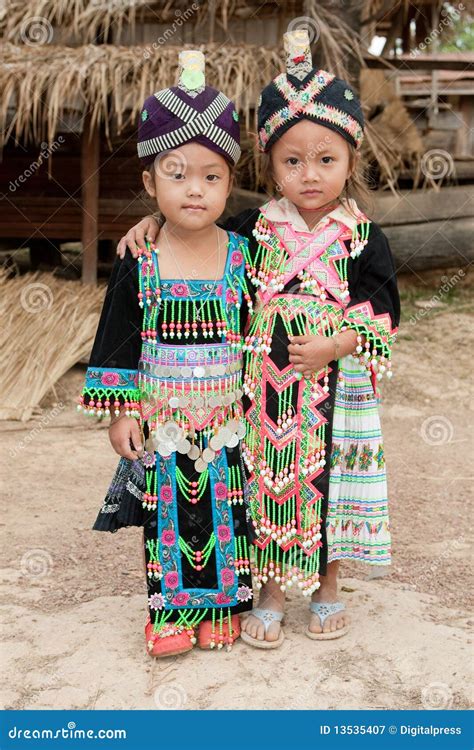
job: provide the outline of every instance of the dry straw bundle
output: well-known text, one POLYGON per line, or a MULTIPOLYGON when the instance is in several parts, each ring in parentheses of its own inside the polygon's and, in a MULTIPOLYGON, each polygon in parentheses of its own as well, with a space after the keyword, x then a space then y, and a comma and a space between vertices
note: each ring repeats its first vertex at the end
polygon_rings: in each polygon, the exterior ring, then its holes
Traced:
MULTIPOLYGON (((90 112, 93 124, 103 123, 108 138, 112 121, 119 133, 126 127, 136 127, 140 106, 151 91, 164 88, 176 79, 179 47, 171 46, 162 47, 159 54, 140 46, 86 45, 78 47, 67 47, 48 45, 25 47, 6 44, 3 55, 4 64, 0 68, 0 89, 3 93, 0 114, 0 129, 4 134, 4 142, 12 134, 19 140, 46 140, 51 144, 67 111, 90 112), (9 108, 16 112, 7 127, 7 112, 9 108)), ((206 45, 206 75, 210 84, 226 92, 246 118, 246 126, 250 126, 250 112, 255 106, 259 91, 283 64, 277 51, 251 45, 216 45, 206 45)))
POLYGON ((0 366, 3 376, 0 406, 0 419, 28 420, 50 388, 76 363, 90 354, 104 296, 104 287, 83 286, 80 282, 62 280, 49 273, 36 273, 10 278, 4 269, 0 269, 0 315, 3 322, 3 343, 0 361, 0 366))

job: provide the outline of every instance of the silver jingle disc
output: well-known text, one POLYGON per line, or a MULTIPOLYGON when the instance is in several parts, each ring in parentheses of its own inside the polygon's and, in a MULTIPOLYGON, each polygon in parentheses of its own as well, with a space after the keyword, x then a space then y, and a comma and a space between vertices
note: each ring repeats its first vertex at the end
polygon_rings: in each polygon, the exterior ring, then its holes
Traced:
POLYGON ((195 460, 199 458, 201 454, 201 452, 198 446, 194 444, 193 446, 192 444, 188 452, 188 456, 191 460, 195 460))
POLYGON ((168 401, 170 408, 175 409, 177 409, 180 405, 180 401, 179 397, 173 396, 168 400, 168 401))
POLYGON ((237 400, 241 400, 243 395, 243 391, 239 388, 237 388, 235 392, 236 401, 237 400))
POLYGON ((164 425, 159 425, 155 432, 153 433, 153 437, 155 441, 159 442, 163 442, 167 440, 167 435, 164 429, 164 425))
POLYGON ((195 470, 199 473, 204 473, 202 472, 206 471, 208 465, 207 464, 202 458, 199 458, 195 461, 194 466, 195 470))
POLYGON ((191 443, 188 439, 184 438, 177 443, 176 448, 177 452, 181 454, 188 454, 191 447, 191 443))
POLYGON ((166 443, 159 443, 157 449, 158 453, 163 457, 169 457, 173 451, 171 449, 166 443))
POLYGON ((181 369, 181 374, 183 378, 191 378, 192 376, 192 368, 188 366, 183 366, 181 369))
POLYGON ((227 422, 227 427, 232 433, 237 432, 239 425, 239 421, 235 419, 232 419, 227 422))
POLYGON ((245 423, 241 422, 240 422, 237 428, 237 434, 240 439, 243 439, 246 435, 247 429, 245 423))
POLYGON ((226 369, 225 365, 221 364, 222 365, 216 365, 215 370, 217 375, 221 376, 225 374, 226 373, 226 369))
POLYGON ((231 448, 233 448, 237 446, 239 442, 239 439, 236 433, 233 433, 229 440, 226 443, 226 447, 231 448))
POLYGON ((206 463, 210 463, 214 460, 215 456, 215 451, 209 447, 208 447, 203 450, 202 454, 202 458, 206 463))
POLYGON ((163 426, 163 431, 166 440, 172 440, 176 442, 183 436, 183 432, 180 426, 175 422, 169 419, 163 426))
POLYGON ((219 405, 219 403, 216 397, 217 396, 210 396, 208 399, 208 406, 212 408, 214 408, 219 405))
POLYGON ((170 367, 166 366, 163 366, 162 371, 163 378, 164 377, 169 377, 170 373, 170 367))
POLYGON ((226 426, 223 426, 219 431, 219 437, 222 441, 225 445, 230 438, 232 434, 231 430, 226 426))
POLYGON ((200 378, 205 376, 205 368, 201 366, 196 366, 193 371, 194 378, 195 377, 200 378))
POLYGON ((204 398, 200 395, 196 395, 193 399, 193 405, 198 408, 204 406, 204 398))
POLYGON ((230 405, 232 402, 232 398, 230 394, 226 394, 223 398, 223 404, 226 406, 230 405))
POLYGON ((210 439, 209 444, 210 448, 211 448, 215 451, 221 450, 222 449, 224 444, 220 437, 219 433, 218 433, 210 439))
POLYGON ((184 395, 185 396, 180 396, 179 401, 179 406, 183 408, 187 408, 189 405, 190 404, 190 400, 188 396, 184 395))

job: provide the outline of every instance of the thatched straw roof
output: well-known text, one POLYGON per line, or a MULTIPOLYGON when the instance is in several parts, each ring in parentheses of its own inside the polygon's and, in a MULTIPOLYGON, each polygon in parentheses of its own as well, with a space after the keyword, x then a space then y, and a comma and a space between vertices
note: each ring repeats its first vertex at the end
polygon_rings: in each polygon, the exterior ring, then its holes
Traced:
MULTIPOLYGON (((40 0, 10 0, 8 11, 0 21, 4 37, 20 43, 6 43, 0 71, 0 88, 3 94, 0 109, 0 148, 11 135, 20 140, 53 143, 56 135, 75 112, 79 121, 85 112, 91 112, 93 125, 102 125, 106 138, 136 126, 140 105, 149 93, 172 84, 176 80, 178 52, 185 47, 199 47, 206 52, 207 82, 222 90, 237 103, 248 131, 256 130, 253 116, 260 89, 283 68, 282 33, 295 20, 305 22, 313 39, 314 62, 344 78, 355 77, 364 62, 362 56, 367 39, 361 39, 352 28, 354 8, 362 9, 364 18, 378 16, 388 4, 383 0, 356 0, 348 4, 344 13, 335 12, 333 0, 292 0, 288 3, 247 0, 200 0, 193 3, 167 0, 40 0), (145 25, 168 24, 193 8, 193 15, 186 24, 187 45, 177 38, 165 44, 117 44, 121 30, 126 30, 129 41, 135 39, 134 22, 145 21, 145 25), (261 39, 262 19, 273 10, 273 19, 265 23, 265 45, 232 41, 238 25, 230 23, 231 19, 247 20, 246 29, 254 27, 256 40, 261 39), (36 18, 42 19, 41 35, 50 24, 52 37, 34 39, 35 28, 28 26, 36 18), (217 38, 214 29, 225 30, 224 42, 199 41, 217 38), (68 44, 54 44, 59 38, 68 44), (96 43, 105 39, 113 43, 96 43)), ((415 163, 422 148, 401 101, 397 97, 390 114, 367 128, 367 151, 370 159, 378 162, 383 182, 390 185, 412 156, 415 163), (389 126, 392 114, 398 122, 396 129, 389 126), (402 142, 408 131, 408 143, 402 142)), ((386 107, 385 85, 363 85, 362 99, 368 116, 379 106, 386 107)), ((398 7, 404 0, 392 4, 398 7)))
MULTIPOLYGON (((8 0, 8 12, 4 13, 3 23, 5 40, 20 43, 25 27, 34 19, 43 18, 55 27, 61 27, 76 35, 84 42, 92 42, 101 34, 107 35, 112 28, 118 34, 127 26, 143 20, 164 24, 172 23, 181 14, 192 13, 193 26, 205 26, 209 33, 215 27, 229 30, 229 20, 250 20, 262 17, 319 17, 325 23, 330 13, 334 13, 334 2, 330 0, 293 0, 283 3, 278 0, 198 0, 194 3, 187 0, 32 0, 27 3, 22 0, 8 0)), ((383 6, 386 13, 387 4, 377 0, 355 0, 352 4, 361 8, 364 17, 369 18, 383 6)), ((397 7, 402 0, 394 0, 393 6, 397 7)))
MULTIPOLYGON (((108 135, 111 121, 119 133, 128 126, 135 126, 141 105, 150 92, 166 87, 176 80, 178 53, 182 47, 168 46, 160 48, 159 53, 150 55, 140 46, 86 45, 74 48, 50 45, 28 47, 6 44, 4 51, 4 63, 0 67, 0 89, 3 93, 0 114, 0 130, 6 134, 4 141, 11 134, 20 139, 46 140, 52 142, 66 112, 70 110, 91 112, 93 123, 102 123, 108 135), (7 112, 9 108, 16 112, 7 127, 7 112)), ((250 112, 255 106, 259 91, 282 66, 282 55, 276 50, 248 45, 221 46, 217 45, 206 45, 206 73, 208 82, 222 90, 235 101, 250 128, 250 112)))

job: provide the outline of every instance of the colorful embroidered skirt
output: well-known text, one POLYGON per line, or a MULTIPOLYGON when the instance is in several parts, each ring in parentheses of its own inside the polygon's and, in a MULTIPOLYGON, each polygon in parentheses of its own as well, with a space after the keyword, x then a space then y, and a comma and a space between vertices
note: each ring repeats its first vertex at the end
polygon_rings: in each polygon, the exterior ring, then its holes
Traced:
POLYGON ((233 615, 251 609, 253 596, 250 571, 249 548, 253 535, 249 532, 248 505, 243 493, 243 466, 239 447, 220 450, 200 483, 194 468, 194 461, 187 456, 177 453, 165 458, 155 453, 155 467, 147 466, 147 470, 155 468, 159 501, 156 508, 151 510, 146 507, 145 468, 141 460, 133 461, 121 459, 93 528, 97 530, 114 532, 125 526, 143 526, 146 558, 149 614, 158 635, 173 632, 177 628, 192 628, 205 618, 213 621, 217 638, 222 625, 233 615), (195 495, 183 478, 188 476, 197 478, 195 495))
POLYGON ((328 548, 328 562, 344 559, 357 560, 373 564, 389 565, 391 557, 391 544, 384 451, 377 401, 366 369, 362 367, 354 357, 348 356, 339 361, 339 376, 334 407, 328 515, 326 521, 328 548))
POLYGON ((203 483, 196 482, 195 495, 191 495, 188 487, 183 485, 183 477, 197 477, 193 460, 186 455, 175 453, 168 457, 156 456, 157 493, 159 500, 156 511, 148 515, 144 523, 150 616, 157 632, 166 631, 167 622, 185 626, 194 626, 203 619, 209 619, 221 626, 225 618, 252 608, 252 595, 247 526, 247 508, 242 495, 238 495, 235 488, 241 483, 236 478, 243 470, 239 448, 219 450, 209 467, 203 483))

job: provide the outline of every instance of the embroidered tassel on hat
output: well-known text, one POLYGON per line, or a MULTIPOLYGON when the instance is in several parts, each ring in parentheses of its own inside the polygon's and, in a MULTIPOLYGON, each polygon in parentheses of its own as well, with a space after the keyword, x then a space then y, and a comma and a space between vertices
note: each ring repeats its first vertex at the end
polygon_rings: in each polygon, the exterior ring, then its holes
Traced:
POLYGON ((185 50, 179 54, 179 85, 159 91, 147 98, 141 111, 138 132, 138 155, 144 166, 148 166, 156 156, 190 142, 196 142, 223 156, 232 164, 236 164, 241 155, 240 140, 239 117, 234 105, 223 93, 205 84, 205 76, 204 72, 205 60, 203 53, 198 50, 185 50))
POLYGON ((263 90, 258 107, 258 138, 260 151, 267 151, 290 128, 303 119, 308 119, 323 125, 337 132, 352 145, 358 148, 363 140, 364 119, 359 99, 348 83, 323 70, 313 69, 308 31, 301 29, 284 34, 284 44, 286 55, 286 73, 280 74, 263 90))

